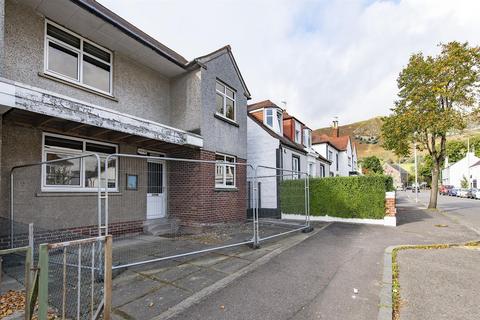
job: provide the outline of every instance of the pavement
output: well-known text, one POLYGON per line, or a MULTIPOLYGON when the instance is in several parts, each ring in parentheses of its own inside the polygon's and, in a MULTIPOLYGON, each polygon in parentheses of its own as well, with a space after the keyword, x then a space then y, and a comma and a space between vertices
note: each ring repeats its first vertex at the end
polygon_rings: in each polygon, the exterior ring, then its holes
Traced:
POLYGON ((282 236, 266 242, 258 249, 253 249, 245 245, 197 255, 147 264, 135 267, 131 267, 117 275, 113 281, 113 318, 130 320, 137 319, 166 318, 187 308, 205 296, 223 287, 246 272, 255 268, 287 248, 293 246, 314 234, 328 224, 322 223, 317 223, 314 233, 297 233, 291 236, 282 236))
MULTIPOLYGON (((473 230, 478 232, 480 235, 480 214, 478 214, 480 207, 480 200, 438 195, 438 207, 442 213, 473 230)), ((421 191, 418 198, 420 204, 427 207, 430 193, 429 191, 421 191)), ((412 201, 415 197, 415 194, 410 191, 399 192, 409 196, 412 201)))
POLYGON ((478 275, 480 260, 480 247, 454 247, 445 249, 411 249, 399 251, 397 258, 399 269, 400 294, 401 298, 400 320, 412 320, 421 319, 428 320, 453 319, 464 320, 479 320, 480 308, 480 279, 478 275))
POLYGON ((175 316, 174 319, 340 319, 376 319, 378 314, 381 283, 383 272, 383 257, 385 248, 393 245, 465 242, 478 239, 478 234, 457 221, 438 213, 421 210, 408 198, 406 193, 399 193, 398 224, 396 228, 377 226, 334 223, 306 240, 276 256, 267 263, 233 282, 228 286, 206 297, 199 303, 175 316))

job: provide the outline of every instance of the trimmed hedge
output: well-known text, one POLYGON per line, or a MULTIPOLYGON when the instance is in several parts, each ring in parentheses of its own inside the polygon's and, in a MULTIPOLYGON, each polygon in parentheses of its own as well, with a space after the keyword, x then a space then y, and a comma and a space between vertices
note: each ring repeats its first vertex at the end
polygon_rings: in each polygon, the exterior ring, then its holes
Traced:
MULTIPOLYGON (((313 216, 321 216, 325 215, 345 218, 382 219, 385 215, 385 192, 394 190, 392 177, 380 175, 370 176, 334 177, 322 178, 311 178, 309 183, 310 195, 310 214, 313 216)), ((280 187, 280 199, 282 213, 305 214, 305 205, 304 186, 305 180, 302 179, 298 180, 290 180, 282 181, 280 187)))

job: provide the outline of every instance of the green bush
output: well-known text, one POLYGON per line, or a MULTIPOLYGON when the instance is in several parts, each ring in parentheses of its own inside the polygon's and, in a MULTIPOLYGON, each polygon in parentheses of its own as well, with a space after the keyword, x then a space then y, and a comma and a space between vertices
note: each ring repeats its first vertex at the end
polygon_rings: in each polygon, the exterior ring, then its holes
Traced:
MULTIPOLYGON (((380 175, 374 175, 372 176, 332 177, 324 178, 313 178, 309 180, 310 202, 310 214, 313 216, 321 216, 326 215, 347 218, 357 218, 382 219, 385 215, 385 191, 393 191, 393 181, 391 177, 380 175)), ((281 182, 280 189, 280 200, 282 212, 296 214, 305 214, 305 195, 304 190, 305 180, 288 180, 281 182)))

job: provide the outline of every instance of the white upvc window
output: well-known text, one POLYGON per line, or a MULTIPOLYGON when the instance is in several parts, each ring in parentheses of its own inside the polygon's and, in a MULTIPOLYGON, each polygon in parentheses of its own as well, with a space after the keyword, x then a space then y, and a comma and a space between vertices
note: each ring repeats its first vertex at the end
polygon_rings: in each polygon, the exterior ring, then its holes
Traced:
POLYGON ((313 177, 315 173, 314 170, 314 166, 315 164, 313 163, 309 163, 309 173, 310 177, 313 177))
POLYGON ((320 177, 325 177, 325 165, 321 164, 320 165, 320 177))
POLYGON ((276 132, 281 134, 283 131, 283 111, 279 109, 273 108, 266 108, 265 111, 265 116, 264 114, 265 121, 264 121, 266 125, 276 132))
POLYGON ((332 161, 333 159, 333 152, 332 151, 328 151, 328 160, 332 161))
POLYGON ((302 142, 302 133, 301 126, 300 122, 296 121, 294 121, 295 130, 294 133, 295 142, 299 144, 303 143, 302 142))
POLYGON ((43 136, 42 150, 43 148, 42 161, 49 161, 78 156, 87 153, 95 153, 99 155, 100 159, 100 182, 98 178, 98 165, 97 158, 92 156, 73 159, 46 164, 42 166, 42 191, 77 191, 82 192, 97 191, 99 184, 104 190, 107 186, 109 191, 117 191, 118 171, 117 159, 113 158, 109 160, 107 172, 105 169, 105 159, 110 154, 117 153, 118 149, 117 145, 88 140, 53 134, 45 134, 43 136))
POLYGON ((216 84, 216 113, 221 116, 233 121, 236 121, 235 114, 235 110, 236 106, 235 99, 235 91, 231 88, 221 82, 217 81, 216 84))
POLYGON ((105 94, 112 95, 112 52, 50 21, 46 21, 45 26, 44 73, 82 86, 105 94))
POLYGON ((292 170, 294 173, 292 174, 293 178, 299 179, 300 177, 300 159, 298 156, 294 155, 292 155, 292 170))
POLYGON ((350 166, 351 168, 352 164, 352 159, 349 155, 348 160, 348 166, 350 166))
POLYGON ((234 188, 236 181, 236 164, 235 166, 236 158, 232 156, 216 153, 216 160, 217 162, 215 166, 215 186, 221 188, 234 188))
POLYGON ((303 138, 304 146, 305 146, 309 148, 312 146, 311 134, 311 130, 307 128, 305 128, 304 131, 304 140, 303 138))

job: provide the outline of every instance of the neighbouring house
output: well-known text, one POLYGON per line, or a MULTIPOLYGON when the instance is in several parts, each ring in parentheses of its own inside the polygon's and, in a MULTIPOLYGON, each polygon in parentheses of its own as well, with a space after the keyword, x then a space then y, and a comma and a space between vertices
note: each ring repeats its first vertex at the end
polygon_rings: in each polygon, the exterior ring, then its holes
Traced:
POLYGON ((247 155, 248 163, 257 166, 264 166, 272 169, 259 170, 264 178, 260 178, 258 187, 260 216, 280 217, 278 190, 278 185, 282 178, 296 178, 301 177, 300 172, 305 172, 314 177, 324 177, 329 175, 330 162, 314 151, 311 147, 311 130, 295 118, 289 115, 279 106, 268 99, 248 106, 248 126, 247 155))
POLYGON ((462 159, 452 164, 450 164, 447 157, 445 161, 445 165, 442 171, 442 185, 452 185, 456 188, 461 188, 461 181, 466 179, 471 188, 474 180, 478 179, 478 176, 473 176, 477 172, 476 167, 480 159, 480 158, 476 157, 473 152, 468 152, 466 156, 462 159))
POLYGON ((398 189, 401 189, 407 186, 408 182, 408 171, 404 169, 400 166, 397 164, 390 163, 386 162, 383 166, 384 174, 392 177, 394 187, 398 189))
MULTIPOLYGON (((246 216, 246 167, 224 162, 245 163, 247 158, 247 104, 250 94, 229 46, 189 61, 95 1, 87 0, 64 1, 30 0, 21 1, 1 0, 0 35, 0 216, 9 217, 9 171, 15 165, 58 159, 90 152, 98 153, 103 158, 112 153, 149 155, 217 161, 222 164, 183 163, 157 160, 133 167, 123 158, 115 159, 109 164, 108 181, 102 181, 102 188, 108 188, 111 200, 109 209, 111 218, 116 214, 118 226, 111 229, 121 233, 123 227, 131 229, 130 221, 139 228, 145 220, 173 217, 184 223, 210 223, 245 220, 246 216), (126 189, 127 177, 128 173, 130 187, 126 189)), ((33 215, 44 215, 49 227, 69 228, 81 225, 94 225, 97 221, 95 196, 99 181, 94 176, 99 169, 96 163, 78 159, 44 166, 26 177, 21 190, 15 190, 16 202, 26 205, 17 209, 15 220, 28 223, 33 215), (52 175, 54 171, 62 171, 69 176, 68 182, 61 182, 52 175)))
POLYGON ((471 177, 471 184, 472 188, 478 188, 480 187, 479 183, 480 179, 480 161, 479 161, 475 163, 470 167, 471 177))
POLYGON ((340 135, 338 121, 334 120, 330 135, 324 134, 313 134, 313 149, 321 155, 331 161, 330 174, 332 176, 344 176, 357 175, 359 174, 358 165, 358 159, 356 147, 349 135, 340 135))

